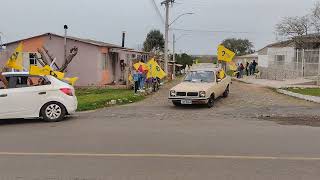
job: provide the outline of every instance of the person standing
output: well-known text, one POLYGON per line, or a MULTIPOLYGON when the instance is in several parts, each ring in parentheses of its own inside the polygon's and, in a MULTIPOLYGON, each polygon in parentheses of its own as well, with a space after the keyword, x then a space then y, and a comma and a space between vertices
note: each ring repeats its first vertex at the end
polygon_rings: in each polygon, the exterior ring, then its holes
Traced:
POLYGON ((249 76, 249 64, 250 66, 249 62, 246 62, 245 71, 246 69, 246 75, 249 76))
POLYGON ((243 64, 241 62, 240 67, 240 78, 243 78, 243 73, 244 69, 245 69, 243 64))
POLYGON ((253 60, 252 67, 253 73, 251 74, 255 74, 256 72, 256 68, 258 64, 255 60, 253 60))
POLYGON ((135 71, 134 69, 133 75, 134 87, 135 95, 137 93, 139 86, 139 74, 136 69, 135 71))
POLYGON ((249 74, 252 75, 253 73, 253 68, 252 61, 249 66, 249 74))

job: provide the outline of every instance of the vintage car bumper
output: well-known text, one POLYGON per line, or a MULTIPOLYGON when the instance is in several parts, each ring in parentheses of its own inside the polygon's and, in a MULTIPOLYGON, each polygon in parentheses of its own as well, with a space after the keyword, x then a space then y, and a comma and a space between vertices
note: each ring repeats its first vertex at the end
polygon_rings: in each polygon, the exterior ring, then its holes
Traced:
POLYGON ((192 104, 207 104, 209 99, 207 98, 181 98, 169 97, 168 99, 171 101, 175 103, 180 103, 182 99, 183 100, 191 100, 192 102, 192 104))

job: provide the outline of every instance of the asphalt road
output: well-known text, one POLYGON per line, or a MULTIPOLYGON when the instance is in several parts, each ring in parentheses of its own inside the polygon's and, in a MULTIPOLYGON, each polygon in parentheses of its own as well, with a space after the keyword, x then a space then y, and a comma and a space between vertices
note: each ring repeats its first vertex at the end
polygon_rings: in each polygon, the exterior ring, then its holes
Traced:
POLYGON ((320 145, 318 141, 320 137, 320 129, 318 121, 320 116, 319 105, 278 94, 272 90, 253 85, 234 82, 231 89, 231 95, 227 98, 218 100, 212 109, 197 106, 175 107, 167 101, 167 91, 170 85, 151 97, 142 102, 99 110, 95 112, 81 113, 62 122, 56 123, 45 123, 35 120, 0 120, 0 180, 22 179, 31 180, 53 179, 58 180, 70 179, 93 180, 103 179, 112 180, 157 180, 172 179, 176 180, 213 179, 269 179, 320 179, 320 145))

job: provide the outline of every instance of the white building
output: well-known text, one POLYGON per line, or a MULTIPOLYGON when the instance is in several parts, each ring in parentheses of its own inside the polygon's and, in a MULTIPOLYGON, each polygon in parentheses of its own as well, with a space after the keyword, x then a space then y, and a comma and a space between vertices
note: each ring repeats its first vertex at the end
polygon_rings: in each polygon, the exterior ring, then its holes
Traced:
POLYGON ((261 73, 261 77, 266 79, 281 80, 288 79, 292 79, 300 77, 310 77, 318 75, 318 70, 320 67, 319 61, 320 35, 318 34, 309 35, 293 38, 292 40, 284 41, 272 44, 265 47, 258 51, 259 69, 261 73))

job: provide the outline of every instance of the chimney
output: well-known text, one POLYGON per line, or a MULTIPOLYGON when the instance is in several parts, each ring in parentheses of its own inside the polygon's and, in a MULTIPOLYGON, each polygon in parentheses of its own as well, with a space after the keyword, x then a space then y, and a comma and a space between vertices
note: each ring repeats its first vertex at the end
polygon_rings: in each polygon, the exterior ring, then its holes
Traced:
POLYGON ((125 40, 126 32, 124 30, 122 33, 122 47, 125 47, 125 40))

